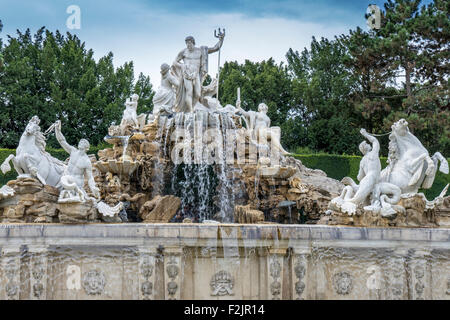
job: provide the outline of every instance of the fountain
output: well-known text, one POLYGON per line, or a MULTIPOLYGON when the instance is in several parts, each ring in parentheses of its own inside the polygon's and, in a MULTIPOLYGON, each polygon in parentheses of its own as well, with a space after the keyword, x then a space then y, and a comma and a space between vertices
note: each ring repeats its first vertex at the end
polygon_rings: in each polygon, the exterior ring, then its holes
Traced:
POLYGON ((362 144, 363 159, 357 183, 347 177, 341 182, 327 177, 324 172, 307 168, 298 160, 288 154, 280 144, 280 128, 271 126, 266 104, 261 103, 256 111, 246 111, 241 108, 240 88, 236 105, 222 106, 216 97, 218 81, 214 78, 209 85, 201 86, 207 74, 208 54, 220 50, 225 34, 219 31, 217 46, 196 48, 193 37, 186 38, 187 49, 182 50, 172 65, 163 64, 161 86, 155 96, 153 115, 137 114, 138 95, 134 95, 127 101, 121 123, 110 127, 104 140, 113 146, 98 152, 98 158, 86 154, 89 143, 81 140, 78 148, 68 145, 62 134, 61 121, 52 126, 59 142, 70 155, 69 163, 62 163, 45 152, 45 136, 41 135, 38 117, 33 117, 23 135, 16 156, 11 155, 0 167, 4 173, 11 169, 9 160, 21 176, 0 188, 0 263, 6 272, 0 273, 0 299, 438 299, 449 299, 450 230, 448 186, 431 202, 418 189, 431 187, 437 170, 448 173, 448 163, 440 153, 430 156, 401 120, 394 125, 391 137, 389 165, 384 172, 379 165, 379 145, 373 135, 360 131, 370 144, 362 144), (409 178, 398 179, 406 165, 409 178))

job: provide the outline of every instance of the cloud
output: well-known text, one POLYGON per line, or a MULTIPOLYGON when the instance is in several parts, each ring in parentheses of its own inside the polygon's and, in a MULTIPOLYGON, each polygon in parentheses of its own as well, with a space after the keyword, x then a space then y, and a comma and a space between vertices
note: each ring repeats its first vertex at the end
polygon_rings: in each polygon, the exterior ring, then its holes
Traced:
MULTIPOLYGON (((157 87, 160 81, 159 68, 162 63, 172 63, 179 51, 185 48, 184 38, 188 35, 194 35, 197 45, 203 45, 214 46, 217 40, 214 36, 214 29, 221 27, 226 28, 226 36, 221 55, 221 65, 226 61, 234 61, 243 62, 247 59, 253 61, 261 61, 273 57, 277 62, 284 61, 286 53, 290 47, 296 50, 301 50, 310 44, 312 36, 331 38, 338 34, 345 33, 349 30, 346 25, 336 26, 329 26, 316 23, 308 23, 282 18, 256 17, 251 18, 241 14, 163 15, 149 14, 145 17, 141 16, 137 18, 148 22, 142 27, 130 32, 102 34, 94 30, 86 35, 86 43, 88 47, 94 47, 97 59, 110 51, 114 52, 116 65, 132 60, 134 61, 136 73, 141 72, 150 76, 153 85, 157 87)), ((217 54, 212 54, 210 58, 209 73, 215 77, 217 71, 217 54)))
MULTIPOLYGON (((234 61, 243 62, 247 59, 254 61, 266 60, 272 57, 278 62, 284 61, 286 52, 290 48, 300 50, 310 45, 311 36, 332 38, 358 26, 365 28, 364 14, 368 4, 374 2, 381 6, 384 0, 342 0, 338 1, 328 0, 303 1, 297 0, 266 1, 250 0, 211 1, 189 0, 142 0, 116 1, 99 0, 23 1, 4 0, 0 17, 5 25, 2 37, 6 34, 15 34, 15 29, 25 30, 28 26, 34 31, 44 25, 50 30, 76 33, 86 44, 87 48, 92 48, 97 59, 112 51, 115 57, 114 62, 116 67, 128 61, 134 61, 136 76, 141 72, 150 76, 154 86, 158 87, 160 79, 159 68, 162 63, 172 63, 178 52, 185 47, 184 38, 188 35, 193 35, 197 39, 197 44, 213 46, 217 40, 213 35, 214 29, 225 26, 227 33, 221 55, 222 61, 234 61), (65 24, 68 16, 65 8, 75 3, 81 7, 81 30, 68 30, 65 24)), ((210 74, 214 76, 217 71, 217 53, 210 56, 210 74)))

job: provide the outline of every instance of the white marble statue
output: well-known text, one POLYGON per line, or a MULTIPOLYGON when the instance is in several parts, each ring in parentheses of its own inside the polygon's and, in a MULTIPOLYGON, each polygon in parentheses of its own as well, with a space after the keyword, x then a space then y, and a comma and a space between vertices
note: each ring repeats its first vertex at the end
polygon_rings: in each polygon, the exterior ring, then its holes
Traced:
POLYGON ((161 114, 168 114, 173 113, 173 109, 175 102, 176 97, 175 92, 179 85, 179 81, 172 73, 169 65, 165 63, 161 65, 161 85, 158 89, 153 99, 153 114, 155 117, 161 114))
POLYGON ((389 147, 388 165, 381 173, 381 181, 385 182, 389 182, 396 185, 401 188, 402 194, 414 194, 418 192, 420 188, 425 189, 430 189, 434 181, 438 166, 438 162, 441 162, 439 170, 445 174, 449 174, 449 168, 447 160, 438 152, 431 157, 420 141, 409 131, 407 120, 402 119, 393 124, 389 147))
POLYGON ((73 202, 78 202, 83 203, 89 198, 84 188, 85 177, 87 179, 89 188, 96 198, 100 198, 100 191, 97 187, 94 180, 92 170, 92 164, 86 152, 88 151, 90 147, 89 142, 85 139, 81 139, 78 146, 78 149, 68 144, 61 131, 61 121, 57 121, 55 125, 55 133, 58 141, 64 150, 70 154, 70 159, 63 176, 61 178, 61 184, 62 190, 58 202, 62 203, 73 202))
POLYGON ((0 200, 7 198, 13 197, 15 194, 15 190, 12 188, 6 185, 5 185, 0 188, 0 200))
POLYGON ((380 144, 376 138, 368 134, 365 129, 361 129, 360 133, 373 144, 371 145, 364 141, 358 146, 363 156, 357 177, 360 184, 358 185, 349 177, 344 178, 342 182, 347 185, 342 192, 340 196, 332 200, 331 204, 344 212, 351 214, 354 214, 358 205, 363 204, 367 204, 369 195, 371 194, 379 180, 381 171, 381 163, 379 159, 380 144))
POLYGON ((200 100, 202 92, 202 84, 208 72, 208 54, 216 52, 221 48, 226 33, 221 33, 218 42, 214 47, 210 48, 206 46, 195 47, 195 40, 192 36, 188 36, 185 40, 187 48, 182 50, 177 56, 172 66, 174 72, 179 80, 179 84, 176 96, 175 108, 175 112, 193 112, 195 106, 200 100))
POLYGON ((329 208, 340 211, 351 215, 355 214, 357 207, 363 204, 364 210, 379 213, 383 216, 392 216, 404 208, 395 205, 400 201, 401 189, 394 185, 386 182, 380 183, 381 167, 381 163, 379 159, 380 144, 376 138, 368 133, 365 129, 361 129, 360 133, 372 144, 372 146, 365 141, 360 144, 359 148, 363 156, 357 178, 360 184, 356 184, 350 177, 345 177, 342 181, 346 186, 343 190, 340 196, 332 200, 329 208))
POLYGON ((14 168, 18 174, 18 178, 25 177, 30 177, 38 179, 43 184, 47 184, 55 187, 57 186, 66 167, 64 163, 57 159, 53 158, 50 154, 45 151, 46 144, 46 140, 39 126, 40 120, 36 115, 29 122, 25 130, 20 139, 19 144, 16 150, 16 156, 12 155, 8 156, 0 167, 4 175, 11 170, 10 161, 12 161, 14 168))
POLYGON ((126 109, 124 110, 122 120, 120 126, 123 128, 127 127, 125 126, 139 127, 139 123, 137 115, 137 110, 139 97, 137 94, 133 94, 129 100, 125 102, 126 109))
POLYGON ((271 146, 275 148, 277 152, 283 155, 287 155, 289 154, 281 145, 280 141, 280 137, 281 129, 278 127, 270 127, 271 122, 270 118, 267 116, 268 106, 263 103, 259 104, 258 108, 258 112, 252 111, 246 111, 241 108, 241 103, 239 99, 236 106, 239 111, 244 117, 247 128, 251 135, 251 142, 257 145, 262 141, 265 142, 271 140, 271 146))

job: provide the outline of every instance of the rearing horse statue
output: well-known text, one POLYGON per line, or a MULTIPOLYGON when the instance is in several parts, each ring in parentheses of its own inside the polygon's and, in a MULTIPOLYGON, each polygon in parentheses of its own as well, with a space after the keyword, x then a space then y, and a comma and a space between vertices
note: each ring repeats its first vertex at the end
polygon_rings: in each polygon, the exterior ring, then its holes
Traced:
POLYGON ((440 171, 445 174, 449 174, 449 166, 447 160, 437 151, 431 158, 428 152, 422 144, 409 130, 407 121, 402 119, 392 125, 392 133, 390 137, 388 162, 388 166, 381 172, 381 181, 391 183, 399 187, 403 194, 413 193, 417 193, 420 188, 429 189, 433 184, 438 167, 438 162, 440 161, 440 171))
POLYGON ((16 157, 12 154, 7 157, 0 167, 1 171, 5 174, 11 170, 10 161, 12 161, 14 168, 20 177, 30 177, 38 179, 42 184, 46 184, 55 187, 59 187, 60 180, 66 166, 63 162, 57 159, 53 158, 50 154, 45 151, 46 142, 45 137, 42 133, 39 126, 40 121, 38 117, 34 116, 29 122, 25 130, 20 139, 19 145, 16 150, 16 157))

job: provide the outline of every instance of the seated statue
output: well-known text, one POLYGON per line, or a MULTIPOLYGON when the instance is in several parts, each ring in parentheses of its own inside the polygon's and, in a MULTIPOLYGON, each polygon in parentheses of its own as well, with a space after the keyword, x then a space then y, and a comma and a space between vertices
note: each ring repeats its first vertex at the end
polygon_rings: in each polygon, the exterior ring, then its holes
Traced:
POLYGON ((165 63, 161 65, 161 85, 158 89, 153 99, 153 115, 156 117, 161 114, 161 115, 165 115, 173 113, 173 109, 175 102, 176 97, 174 92, 179 85, 179 80, 171 73, 169 65, 165 63))
POLYGON ((96 198, 100 198, 100 192, 95 183, 92 172, 92 164, 86 152, 88 151, 90 147, 89 142, 85 139, 81 139, 78 146, 78 149, 68 144, 61 131, 61 121, 57 121, 55 125, 55 132, 57 140, 64 150, 70 154, 70 158, 68 164, 60 182, 62 189, 58 202, 62 203, 73 202, 84 203, 89 198, 84 188, 85 176, 87 179, 89 188, 96 198))
POLYGON ((271 145, 275 150, 283 155, 289 154, 289 152, 285 151, 280 142, 280 131, 281 131, 279 127, 270 127, 271 121, 269 117, 267 116, 268 106, 263 103, 259 104, 258 108, 258 112, 252 111, 246 111, 241 108, 241 106, 239 99, 236 106, 240 113, 244 116, 247 128, 251 134, 251 142, 261 147, 260 142, 264 144, 269 140, 271 141, 271 145))

